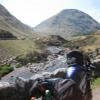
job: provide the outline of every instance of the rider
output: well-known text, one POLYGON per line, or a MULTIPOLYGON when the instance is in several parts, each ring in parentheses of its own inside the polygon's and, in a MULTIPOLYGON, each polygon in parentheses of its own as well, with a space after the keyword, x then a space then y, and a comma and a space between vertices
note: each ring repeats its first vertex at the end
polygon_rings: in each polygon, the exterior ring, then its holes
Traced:
POLYGON ((68 66, 67 71, 66 78, 69 78, 75 81, 75 82, 79 82, 80 80, 80 76, 79 78, 80 74, 81 70, 82 72, 82 68, 84 64, 84 60, 83 53, 78 50, 74 50, 70 51, 67 55, 67 62, 68 66))
MULTIPOLYGON (((88 55, 79 50, 73 50, 71 51, 67 54, 67 61, 68 67, 66 77, 67 78, 74 80, 77 84, 81 81, 82 74, 83 70, 87 71, 87 73, 92 74, 90 73, 92 68, 91 67, 91 63, 90 59, 88 55)), ((87 85, 88 83, 87 88, 88 90, 86 92, 91 94, 91 89, 90 78, 89 80, 90 76, 88 74, 87 81, 87 85)), ((92 97, 91 95, 90 99, 92 97)))
POLYGON ((95 67, 92 66, 92 64, 90 58, 87 53, 84 52, 80 50, 78 46, 74 49, 73 50, 69 50, 71 51, 67 53, 67 65, 68 63, 67 76, 65 77, 69 78, 67 77, 74 79, 72 80, 76 80, 72 77, 76 77, 73 75, 76 75, 77 71, 78 69, 78 71, 82 69, 89 71, 88 72, 95 67))

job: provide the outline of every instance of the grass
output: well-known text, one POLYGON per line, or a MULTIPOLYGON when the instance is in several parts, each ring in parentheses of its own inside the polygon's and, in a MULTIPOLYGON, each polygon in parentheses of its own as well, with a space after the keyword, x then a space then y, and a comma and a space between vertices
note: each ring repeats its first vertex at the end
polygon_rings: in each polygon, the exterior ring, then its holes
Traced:
POLYGON ((100 78, 97 78, 94 83, 95 86, 100 86, 100 78))
POLYGON ((9 65, 4 65, 0 66, 0 75, 1 77, 11 72, 12 70, 13 72, 13 67, 12 67, 9 65))
POLYGON ((20 62, 19 64, 16 65, 16 68, 19 68, 23 66, 20 62))
POLYGON ((100 31, 98 31, 95 33, 90 35, 76 36, 73 37, 72 40, 71 40, 63 45, 65 47, 73 48, 77 46, 79 46, 82 51, 89 52, 89 51, 93 52, 98 48, 100 48, 100 31))
POLYGON ((3 54, 8 55, 13 55, 14 56, 26 54, 31 51, 35 51, 39 48, 38 47, 32 40, 0 40, 0 47, 2 54, 3 56, 3 54))
POLYGON ((74 37, 72 41, 71 42, 70 41, 68 45, 68 42, 65 46, 65 47, 68 46, 70 47, 77 46, 81 47, 82 50, 87 51, 90 49, 91 51, 95 51, 95 49, 100 48, 100 33, 98 34, 88 35, 84 36, 80 36, 74 37))
POLYGON ((100 87, 100 78, 97 78, 94 82, 92 86, 93 88, 100 87))
MULTIPOLYGON (((37 45, 36 44, 34 41, 30 40, 0 40, 0 61, 5 59, 6 57, 6 59, 13 56, 19 56, 17 57, 22 56, 22 57, 25 56, 27 53, 32 52, 39 51, 40 49, 41 48, 37 45)), ((0 76, 3 76, 11 72, 12 70, 13 72, 13 68, 9 65, 2 65, 4 66, 0 66, 0 76)), ((20 63, 17 67, 17 68, 21 67, 20 63)))
POLYGON ((95 50, 96 48, 100 48, 100 35, 92 35, 89 39, 88 36, 86 40, 87 44, 87 45, 83 47, 85 51, 86 50, 88 49, 95 50))

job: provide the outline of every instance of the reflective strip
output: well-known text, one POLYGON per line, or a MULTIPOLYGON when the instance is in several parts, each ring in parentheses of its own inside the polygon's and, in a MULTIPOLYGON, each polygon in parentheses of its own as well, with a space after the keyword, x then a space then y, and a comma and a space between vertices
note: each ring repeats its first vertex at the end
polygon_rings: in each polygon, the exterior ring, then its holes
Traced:
POLYGON ((71 77, 74 73, 76 71, 76 67, 70 67, 67 69, 67 73, 68 77, 71 77))

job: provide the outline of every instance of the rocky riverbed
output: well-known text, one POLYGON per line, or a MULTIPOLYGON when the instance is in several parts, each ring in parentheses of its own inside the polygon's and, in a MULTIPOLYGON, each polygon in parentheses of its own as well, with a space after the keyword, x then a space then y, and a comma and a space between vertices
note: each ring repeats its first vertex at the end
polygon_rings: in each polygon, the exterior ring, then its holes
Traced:
MULTIPOLYGON (((19 90, 14 90, 16 88, 13 88, 14 87, 18 86, 19 87, 23 88, 25 84, 24 85, 25 81, 27 84, 27 79, 28 81, 30 80, 34 80, 38 78, 45 77, 61 77, 65 78, 66 71, 67 67, 66 58, 66 52, 63 52, 63 54, 60 52, 64 50, 65 49, 58 49, 54 47, 51 48, 53 49, 49 48, 48 48, 52 54, 53 55, 49 55, 47 59, 48 59, 47 61, 39 63, 34 63, 30 64, 30 63, 25 66, 24 66, 20 68, 15 68, 15 70, 9 74, 3 77, 2 78, 0 81, 0 89, 2 90, 3 87, 4 89, 3 88, 4 93, 9 87, 13 87, 11 88, 11 92, 12 90, 13 89, 13 91, 17 91, 19 90), (18 80, 17 85, 15 83, 16 81, 16 79, 18 80), (17 78, 20 77, 21 77, 22 80, 18 79, 17 78), (54 52, 52 51, 56 50, 58 51, 54 52), (12 86, 12 84, 14 84, 16 85, 14 86, 12 86)), ((21 90, 20 92, 23 97, 25 91, 22 89, 23 90, 23 94, 21 90)), ((94 61, 97 63, 98 63, 99 60, 94 61)), ((6 99, 9 100, 14 100, 12 99, 6 99)), ((6 91, 10 93, 10 89, 9 91, 6 91)), ((6 100, 5 98, 4 100, 6 100)), ((16 98, 15 100, 17 100, 16 98)))
POLYGON ((24 66, 20 68, 16 68, 14 71, 7 75, 3 77, 2 78, 0 81, 3 81, 6 82, 4 81, 8 82, 12 81, 12 78, 21 77, 26 78, 24 79, 28 79, 34 75, 38 73, 40 74, 41 73, 50 72, 54 71, 59 68, 67 68, 66 58, 66 54, 60 55, 62 54, 59 54, 60 51, 64 51, 63 50, 62 48, 58 48, 53 46, 53 47, 48 48, 48 49, 52 54, 53 55, 49 55, 47 59, 49 60, 41 63, 34 63, 30 64, 30 63, 25 66, 24 66))

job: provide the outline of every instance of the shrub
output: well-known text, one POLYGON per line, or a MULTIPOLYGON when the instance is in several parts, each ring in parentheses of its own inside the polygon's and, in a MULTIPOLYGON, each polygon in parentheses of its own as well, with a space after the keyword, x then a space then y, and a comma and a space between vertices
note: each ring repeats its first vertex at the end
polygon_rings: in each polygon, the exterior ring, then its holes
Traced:
MULTIPOLYGON (((28 62, 27 58, 24 56, 20 57, 16 57, 16 59, 15 60, 21 64, 19 65, 26 65, 28 62)), ((17 68, 18 68, 18 67, 17 66, 17 68)))
POLYGON ((36 62, 34 63, 44 62, 42 61, 47 61, 47 57, 49 54, 49 52, 45 50, 41 52, 34 51, 36 52, 31 52, 26 55, 27 60, 31 63, 36 62))
POLYGON ((0 66, 0 75, 1 77, 11 72, 12 70, 13 72, 13 67, 12 67, 9 65, 4 65, 0 66))
POLYGON ((25 65, 29 63, 37 63, 42 62, 47 60, 47 56, 49 55, 49 52, 44 50, 43 52, 33 51, 35 52, 30 52, 27 54, 26 55, 26 56, 21 57, 17 57, 16 59, 21 65, 25 65))
POLYGON ((22 67, 22 64, 20 63, 16 65, 16 68, 18 68, 22 67))

